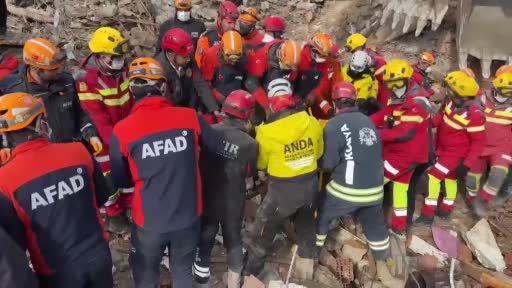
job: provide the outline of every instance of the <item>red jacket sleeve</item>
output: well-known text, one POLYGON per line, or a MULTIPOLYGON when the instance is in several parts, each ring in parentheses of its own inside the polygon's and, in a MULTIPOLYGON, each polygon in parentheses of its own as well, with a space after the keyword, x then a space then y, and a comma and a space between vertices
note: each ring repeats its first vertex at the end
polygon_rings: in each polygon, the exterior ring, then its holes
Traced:
POLYGON ((475 110, 471 112, 471 119, 469 124, 466 129, 469 136, 470 142, 470 148, 466 158, 463 163, 465 167, 471 168, 480 156, 482 153, 486 144, 485 127, 485 117, 481 111, 475 110))
POLYGON ((216 46, 209 48, 204 54, 202 60, 202 64, 200 68, 200 70, 205 80, 209 82, 211 84, 210 82, 212 81, 214 75, 215 67, 217 61, 216 60, 218 50, 217 46, 216 46))

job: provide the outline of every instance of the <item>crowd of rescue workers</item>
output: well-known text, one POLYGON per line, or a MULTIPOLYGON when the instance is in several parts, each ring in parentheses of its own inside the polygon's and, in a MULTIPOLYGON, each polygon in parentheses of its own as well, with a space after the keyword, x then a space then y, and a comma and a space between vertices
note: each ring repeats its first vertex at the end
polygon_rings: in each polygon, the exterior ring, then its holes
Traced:
POLYGON ((175 16, 162 24, 155 57, 140 57, 128 63, 129 47, 121 32, 111 27, 97 28, 89 42, 90 54, 72 74, 63 71, 66 53, 57 45, 42 37, 27 40, 23 48, 23 63, 0 81, 0 131, 2 138, 0 177, 0 281, 2 287, 113 287, 112 262, 106 230, 113 233, 131 232, 130 267, 136 287, 159 287, 160 263, 165 252, 169 254, 173 288, 210 287, 211 253, 220 227, 227 254, 227 287, 240 288, 246 275, 268 280, 277 274, 264 266, 275 238, 288 220, 294 223, 298 248, 294 269, 297 279, 311 280, 316 259, 322 266, 331 255, 324 245, 333 222, 353 214, 359 220, 376 263, 378 277, 386 287, 404 287, 404 279, 397 275, 389 241, 404 241, 414 225, 431 225, 437 217, 447 219, 465 201, 475 217, 485 217, 493 207, 503 205, 511 189, 507 176, 512 159, 512 66, 501 66, 492 80, 492 89, 482 90, 470 68, 448 72, 441 83, 434 83, 429 73, 435 62, 434 54, 425 50, 412 65, 403 59, 385 59, 374 49, 367 48, 365 36, 353 33, 346 40, 344 50, 337 47, 331 35, 318 31, 303 45, 285 37, 285 19, 277 15, 260 19, 255 8, 241 8, 229 1, 220 2, 215 29, 206 30, 203 22, 191 16, 192 0, 175 0, 175 16), (254 218, 243 217, 246 198, 259 185, 267 185, 254 218), (419 217, 413 219, 417 181, 426 174, 428 185, 419 217), (458 180, 465 180, 464 195, 457 200, 458 180), (350 61, 344 65, 340 59, 350 53, 350 61), (101 207, 105 208, 106 224, 99 211, 101 207), (256 29, 260 20, 263 30, 256 29))

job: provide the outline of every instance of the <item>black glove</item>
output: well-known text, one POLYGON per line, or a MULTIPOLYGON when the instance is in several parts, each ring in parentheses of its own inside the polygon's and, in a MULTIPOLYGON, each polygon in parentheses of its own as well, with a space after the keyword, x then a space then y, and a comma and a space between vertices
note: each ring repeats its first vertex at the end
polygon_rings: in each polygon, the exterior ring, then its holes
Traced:
POLYGON ((396 142, 406 142, 410 140, 414 137, 416 133, 416 129, 410 129, 405 135, 396 139, 396 142))
POLYGON ((470 168, 463 164, 462 164, 459 169, 460 169, 461 174, 465 176, 466 176, 470 169, 470 168))
POLYGON ((388 116, 386 120, 386 127, 390 129, 394 127, 395 119, 393 116, 388 116))

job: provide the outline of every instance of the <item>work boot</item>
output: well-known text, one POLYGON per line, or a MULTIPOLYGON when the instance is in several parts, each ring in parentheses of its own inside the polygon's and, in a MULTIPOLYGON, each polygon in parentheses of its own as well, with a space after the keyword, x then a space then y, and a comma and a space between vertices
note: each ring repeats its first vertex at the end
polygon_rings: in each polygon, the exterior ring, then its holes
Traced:
POLYGON ((111 217, 107 216, 106 219, 106 228, 108 232, 117 234, 121 234, 126 233, 130 230, 130 226, 129 223, 126 218, 122 215, 118 215, 111 217))
POLYGON ((297 255, 295 261, 295 268, 293 269, 295 278, 299 279, 300 280, 312 280, 313 278, 314 266, 314 261, 313 259, 303 258, 297 255))
POLYGON ((387 261, 377 260, 376 263, 377 274, 379 278, 383 285, 389 288, 392 288, 405 287, 405 281, 402 279, 393 276, 391 272, 395 269, 393 261, 390 257, 387 261))
POLYGON ((230 288, 240 288, 241 282, 241 277, 240 273, 236 272, 233 271, 229 269, 227 275, 227 287, 230 288))
POLYGON ((485 218, 488 216, 489 212, 489 208, 487 202, 479 198, 478 198, 473 201, 473 210, 476 215, 481 218, 485 218))
POLYGON ((414 226, 430 226, 433 224, 434 218, 433 216, 428 216, 424 214, 421 214, 414 222, 414 226))

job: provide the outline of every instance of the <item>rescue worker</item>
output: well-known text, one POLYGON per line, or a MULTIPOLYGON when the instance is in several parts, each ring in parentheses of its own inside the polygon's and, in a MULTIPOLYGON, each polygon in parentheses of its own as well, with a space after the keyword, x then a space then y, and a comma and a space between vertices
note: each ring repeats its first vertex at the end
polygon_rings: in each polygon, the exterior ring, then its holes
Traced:
POLYGON ((480 101, 482 105, 486 120, 485 126, 486 144, 482 154, 471 168, 466 178, 466 183, 469 197, 474 209, 478 216, 485 217, 489 209, 490 202, 494 200, 501 188, 508 173, 509 167, 512 163, 512 147, 511 149, 512 138, 512 72, 507 72, 498 75, 493 81, 493 89, 488 93, 481 96, 480 101), (480 187, 480 181, 482 177, 489 170, 486 182, 480 187))
POLYGON ((202 20, 194 18, 192 15, 192 11, 193 5, 192 0, 174 0, 175 13, 174 18, 171 18, 163 22, 160 26, 158 39, 156 45, 156 55, 162 50, 161 45, 164 34, 171 28, 181 28, 188 32, 191 35, 193 42, 195 48, 199 38, 206 30, 205 24, 202 20))
MULTIPOLYGON (((128 44, 119 31, 110 27, 101 27, 94 32, 89 42, 89 48, 91 52, 88 57, 83 60, 80 66, 80 70, 75 77, 76 87, 82 108, 87 111, 99 133, 104 149, 95 158, 105 175, 110 174, 110 164, 108 152, 113 126, 129 114, 133 105, 133 99, 128 90, 128 71, 125 59, 128 49, 128 44)), ((130 207, 133 188, 116 192, 105 204, 107 229, 112 232, 120 233, 128 230, 128 220, 121 214, 130 207)))
POLYGON ((224 33, 231 30, 235 30, 236 22, 239 16, 238 8, 233 2, 226 0, 219 4, 218 14, 216 22, 216 29, 208 30, 202 34, 198 40, 195 55, 195 59, 198 66, 201 67, 203 54, 211 47, 221 42, 221 38, 224 33))
POLYGON ((213 94, 218 104, 221 105, 229 94, 233 91, 243 89, 243 84, 246 77, 246 71, 245 66, 247 61, 243 49, 243 40, 240 34, 236 31, 229 31, 223 34, 221 43, 210 48, 205 54, 203 58, 203 64, 201 67, 201 71, 204 78, 210 85, 213 94))
POLYGON ((267 88, 270 82, 276 79, 285 78, 289 82, 293 84, 297 76, 297 66, 299 62, 300 52, 300 47, 294 40, 276 40, 265 45, 249 57, 247 67, 248 75, 244 84, 247 89, 255 98, 256 103, 258 103, 259 108, 268 109, 267 88))
POLYGON ((295 269, 299 279, 312 279, 313 272, 314 238, 313 202, 318 186, 317 171, 317 160, 323 155, 323 148, 322 129, 318 121, 304 111, 295 110, 295 103, 290 84, 286 79, 279 78, 270 82, 268 89, 270 116, 267 122, 257 127, 256 132, 256 140, 259 145, 259 153, 257 166, 258 170, 266 170, 269 176, 268 191, 262 203, 258 208, 253 226, 250 230, 251 239, 248 245, 248 258, 244 274, 253 275, 261 279, 269 276, 262 272, 266 257, 271 248, 275 235, 280 229, 284 221, 296 214, 294 221, 298 236, 298 256, 295 262, 295 269))
POLYGON ((3 222, 11 226, 7 231, 23 250, 28 249, 32 265, 42 287, 62 288, 69 287, 113 287, 111 256, 105 232, 98 208, 107 200, 110 191, 98 165, 86 148, 81 143, 50 143, 45 136, 48 132, 43 120, 44 109, 43 104, 30 94, 15 92, 0 97, 0 110, 5 112, 0 116, 0 133, 4 133, 13 147, 12 158, 9 162, 0 168, 0 209, 3 222))
POLYGON ((32 288, 39 287, 37 280, 33 272, 30 268, 25 252, 20 247, 4 230, 0 223, 0 243, 2 252, 0 255, 0 283, 6 287, 27 288, 32 288))
POLYGON ((112 169, 112 178, 115 186, 120 188, 135 187, 132 208, 134 225, 132 229, 131 241, 132 247, 129 259, 136 288, 159 287, 159 267, 165 248, 169 249, 173 287, 192 288, 192 270, 200 229, 200 217, 202 213, 202 196, 198 162, 199 140, 204 148, 209 148, 220 153, 223 147, 221 135, 216 132, 192 109, 172 106, 168 99, 164 97, 167 86, 163 67, 154 58, 137 58, 129 66, 130 91, 135 98, 135 104, 130 115, 116 124, 111 138, 110 153, 112 169))
POLYGON ((286 28, 286 23, 284 18, 280 16, 276 15, 270 15, 272 16, 267 16, 263 21, 262 25, 265 32, 264 37, 262 41, 264 43, 268 43, 274 40, 282 40, 284 39, 284 35, 286 28))
POLYGON ((15 92, 23 92, 28 93, 43 101, 46 113, 46 120, 51 130, 50 137, 52 142, 62 143, 76 141, 84 141, 96 156, 101 153, 103 146, 93 123, 87 113, 81 108, 74 81, 71 75, 62 71, 65 58, 65 53, 48 40, 41 38, 34 38, 26 41, 23 48, 23 60, 25 64, 18 69, 17 73, 9 75, 0 84, 0 91, 4 94, 15 92))
POLYGON ((264 36, 256 27, 257 23, 259 20, 256 9, 252 7, 247 7, 241 11, 240 15, 237 21, 237 26, 236 28, 240 33, 244 40, 244 48, 246 53, 251 53, 263 45, 263 40, 264 36))
POLYGON ((331 88, 334 81, 333 80, 334 71, 340 69, 339 62, 334 59, 334 44, 330 35, 323 32, 317 32, 302 49, 300 61, 298 65, 298 80, 295 88, 297 100, 312 108, 312 112, 315 117, 323 119, 327 119, 331 116, 333 107, 330 103, 331 88))
POLYGON ((428 92, 428 96, 432 96, 434 94, 434 90, 432 88, 432 84, 433 80, 429 77, 429 73, 430 73, 433 65, 435 65, 435 58, 432 52, 426 51, 421 53, 419 61, 416 64, 412 65, 414 71, 411 79, 420 85, 428 92))
POLYGON ((392 92, 388 105, 381 110, 370 116, 378 130, 383 143, 384 177, 385 184, 391 183, 392 204, 393 212, 391 219, 391 228, 397 238, 405 238, 407 222, 407 214, 408 200, 407 193, 412 174, 416 166, 420 163, 426 163, 428 159, 428 120, 430 116, 424 107, 416 102, 414 98, 424 93, 417 84, 411 81, 413 70, 407 61, 400 59, 393 59, 384 66, 383 79, 386 88, 392 92))
POLYGON ((433 125, 437 127, 436 146, 436 153, 437 159, 433 167, 428 173, 428 195, 425 199, 420 216, 414 223, 432 225, 435 212, 442 217, 448 217, 453 210, 457 191, 457 179, 455 170, 461 163, 465 174, 474 166, 482 152, 485 145, 485 116, 473 102, 479 90, 479 86, 475 79, 460 71, 454 71, 447 74, 445 81, 447 91, 444 108, 433 118, 433 125), (443 197, 439 195, 442 180, 443 181, 447 195, 443 197))
POLYGON ((355 53, 357 51, 365 51, 370 56, 372 65, 371 65, 376 71, 383 67, 387 63, 384 57, 374 49, 367 47, 367 38, 363 35, 359 33, 354 33, 349 36, 346 41, 345 46, 345 52, 355 53))
MULTIPOLYGON (((390 287, 401 287, 405 284, 398 279, 391 276, 387 263, 392 263, 391 258, 389 238, 386 222, 383 217, 382 205, 384 193, 383 186, 384 173, 383 168, 381 141, 376 128, 370 119, 358 110, 356 103, 356 91, 354 86, 347 82, 339 82, 333 86, 332 99, 336 115, 328 121, 323 134, 325 146, 324 154, 320 162, 321 168, 328 172, 332 172, 330 181, 326 188, 327 192, 319 213, 316 225, 317 229, 316 244, 318 248, 322 248, 327 237, 331 221, 352 214, 356 215, 363 226, 364 233, 377 263, 377 271, 385 286, 390 287)), ((321 249, 319 260, 323 265, 329 252, 325 249, 321 249)))
POLYGON ((16 55, 8 52, 0 52, 0 81, 13 72, 18 68, 19 63, 17 59, 16 55))
POLYGON ((371 115, 381 108, 376 98, 379 84, 374 75, 371 65, 371 57, 364 51, 355 51, 351 57, 350 63, 342 67, 341 72, 341 77, 343 81, 352 83, 356 90, 357 103, 360 110, 363 114, 371 115))
POLYGON ((219 227, 219 222, 222 228, 223 242, 227 251, 228 267, 228 276, 227 280, 228 288, 240 288, 240 275, 243 265, 243 256, 241 235, 246 189, 246 183, 247 171, 251 171, 249 176, 257 176, 256 162, 258 155, 258 147, 256 141, 249 135, 251 128, 249 120, 253 112, 254 106, 254 101, 251 94, 242 90, 235 90, 229 94, 222 106, 222 111, 225 115, 222 123, 213 125, 213 129, 223 132, 226 143, 224 147, 224 151, 234 151, 235 157, 223 159, 207 151, 201 155, 201 173, 204 186, 204 206, 205 210, 202 220, 201 234, 198 252, 193 270, 197 287, 209 287, 208 282, 210 277, 211 253, 219 227))
POLYGON ((172 28, 166 32, 162 41, 162 50, 155 58, 163 65, 169 89, 166 93, 171 102, 175 106, 188 107, 194 109, 198 109, 203 112, 208 113, 213 113, 220 109, 212 94, 211 90, 196 65, 192 60, 193 54, 193 44, 191 36, 184 30, 180 28, 172 28))

